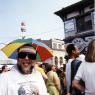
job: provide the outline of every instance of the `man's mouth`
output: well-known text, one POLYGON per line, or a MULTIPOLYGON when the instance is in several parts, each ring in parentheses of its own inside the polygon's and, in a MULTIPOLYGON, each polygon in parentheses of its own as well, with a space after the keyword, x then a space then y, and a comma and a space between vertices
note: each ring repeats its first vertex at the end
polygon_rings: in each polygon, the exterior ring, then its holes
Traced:
POLYGON ((23 62, 22 63, 22 64, 27 65, 31 64, 31 62, 25 61, 23 62))

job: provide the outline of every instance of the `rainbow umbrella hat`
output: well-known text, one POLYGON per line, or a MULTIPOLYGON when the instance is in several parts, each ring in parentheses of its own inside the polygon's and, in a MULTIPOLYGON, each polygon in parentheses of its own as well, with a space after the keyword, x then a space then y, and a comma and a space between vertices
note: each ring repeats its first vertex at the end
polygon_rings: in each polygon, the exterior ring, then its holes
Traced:
POLYGON ((53 55, 52 51, 48 46, 43 43, 38 41, 31 38, 26 38, 28 39, 17 39, 13 41, 1 49, 7 56, 7 57, 12 59, 16 59, 17 55, 17 49, 20 47, 25 44, 31 44, 33 47, 34 48, 37 50, 37 60, 40 61, 44 61, 52 57, 53 57, 53 55))

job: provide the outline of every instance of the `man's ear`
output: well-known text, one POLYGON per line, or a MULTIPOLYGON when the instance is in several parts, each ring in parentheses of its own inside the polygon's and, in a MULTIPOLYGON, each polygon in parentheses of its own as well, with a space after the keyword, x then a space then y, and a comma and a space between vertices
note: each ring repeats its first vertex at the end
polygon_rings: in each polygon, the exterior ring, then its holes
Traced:
POLYGON ((75 50, 72 50, 72 53, 75 54, 75 50))

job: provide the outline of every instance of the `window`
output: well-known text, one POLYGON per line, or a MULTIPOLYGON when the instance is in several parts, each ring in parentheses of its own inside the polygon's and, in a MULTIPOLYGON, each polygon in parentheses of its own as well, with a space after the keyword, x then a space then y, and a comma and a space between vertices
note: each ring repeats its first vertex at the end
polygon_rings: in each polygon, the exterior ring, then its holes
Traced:
POLYGON ((60 57, 60 64, 61 66, 63 62, 63 58, 61 57, 60 57))
POLYGON ((57 67, 58 63, 58 58, 59 57, 55 56, 55 64, 57 67))
POLYGON ((86 15, 81 17, 78 17, 76 20, 77 28, 77 32, 81 32, 92 29, 92 25, 91 14, 86 15))
POLYGON ((58 49, 62 49, 62 45, 60 44, 58 44, 58 49))
POLYGON ((64 22, 64 26, 65 32, 75 31, 75 19, 71 19, 69 20, 68 20, 64 22))
POLYGON ((91 15, 88 15, 84 17, 85 25, 85 30, 93 29, 92 28, 92 24, 91 15))
POLYGON ((53 48, 56 49, 57 49, 57 44, 55 43, 53 43, 53 48))

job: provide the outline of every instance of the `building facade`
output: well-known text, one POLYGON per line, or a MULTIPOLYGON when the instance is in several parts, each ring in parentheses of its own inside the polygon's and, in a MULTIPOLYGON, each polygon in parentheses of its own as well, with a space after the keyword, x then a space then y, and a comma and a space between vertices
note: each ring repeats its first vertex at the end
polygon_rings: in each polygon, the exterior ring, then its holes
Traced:
POLYGON ((82 0, 74 4, 64 8, 54 13, 59 16, 61 16, 59 17, 63 20, 64 24, 65 39, 64 40, 66 44, 71 43, 75 44, 79 47, 80 51, 80 52, 85 53, 86 53, 87 47, 89 43, 92 39, 95 39, 95 17, 94 4, 94 0, 82 0))
POLYGON ((65 54, 64 41, 58 39, 54 39, 46 40, 36 39, 41 42, 42 42, 52 49, 52 52, 54 56, 54 57, 50 59, 52 60, 46 60, 46 62, 50 61, 49 62, 51 61, 52 64, 54 64, 59 67, 63 66, 64 63, 65 65, 65 59, 64 58, 65 54))

